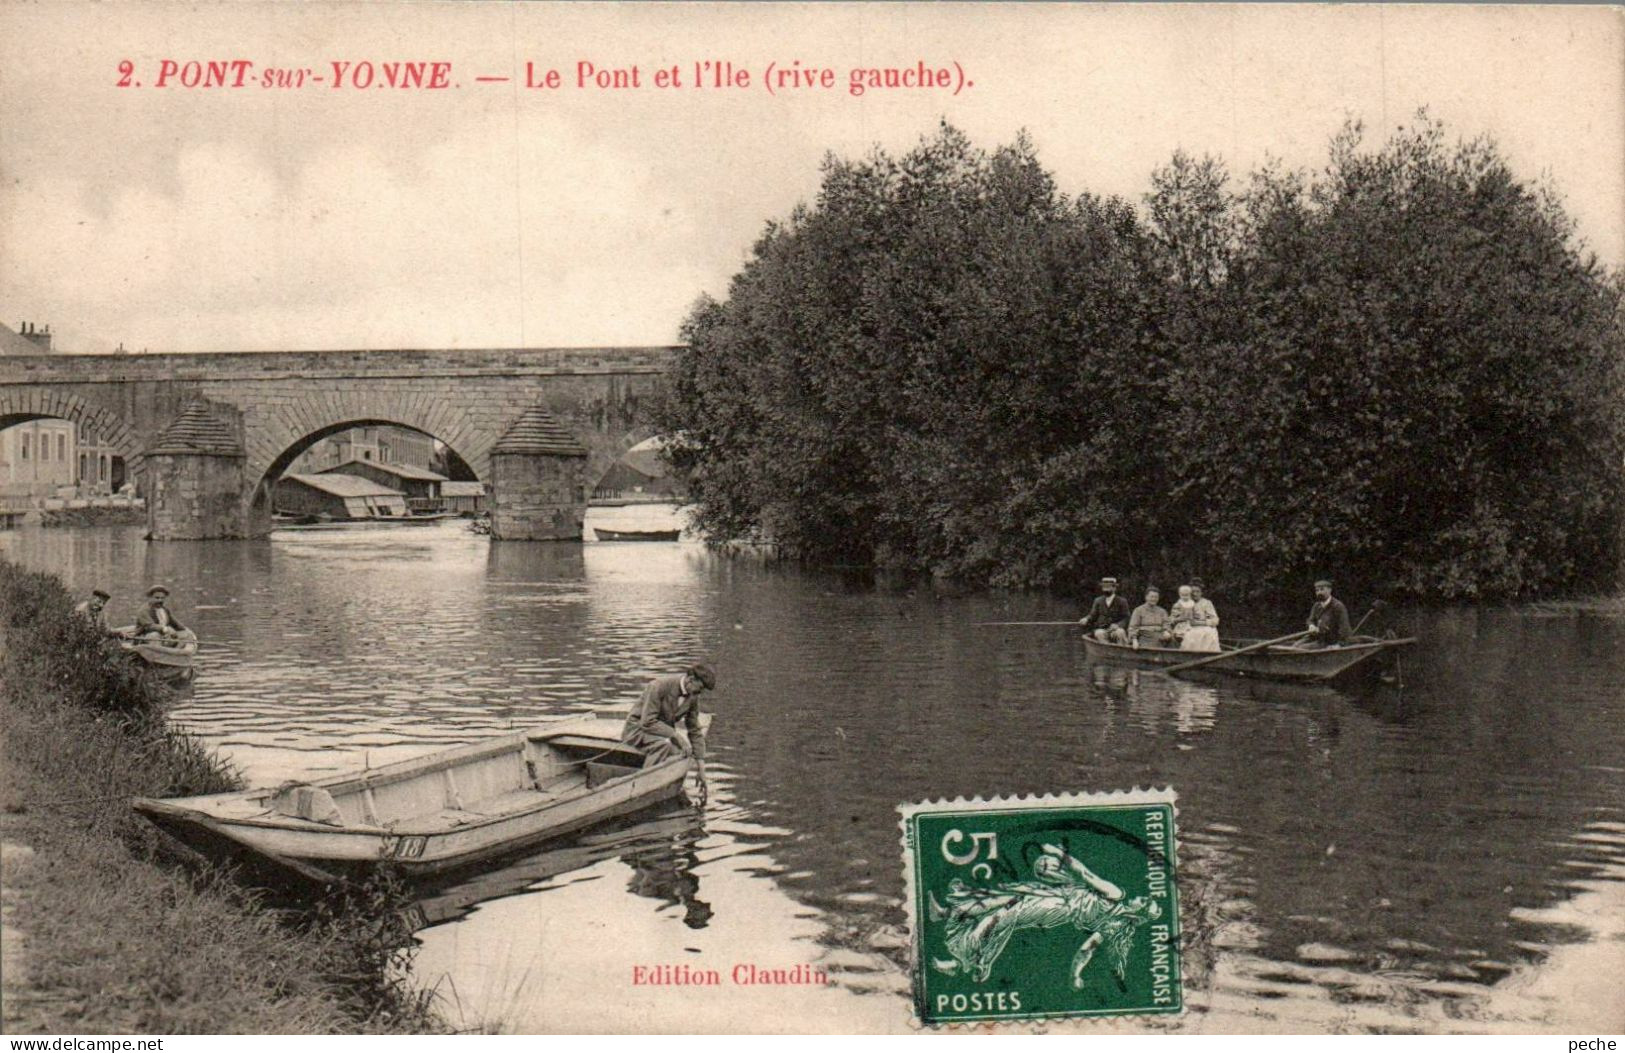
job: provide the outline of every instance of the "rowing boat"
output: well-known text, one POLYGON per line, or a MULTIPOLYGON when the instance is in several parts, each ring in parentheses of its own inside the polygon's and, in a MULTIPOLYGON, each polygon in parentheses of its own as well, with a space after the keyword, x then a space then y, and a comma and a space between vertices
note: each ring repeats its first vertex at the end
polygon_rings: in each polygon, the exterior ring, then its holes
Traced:
POLYGON ((272 788, 186 798, 133 800, 133 807, 160 828, 197 850, 253 857, 322 880, 360 873, 386 861, 409 877, 451 870, 556 838, 680 793, 690 762, 682 756, 645 768, 641 751, 619 741, 621 721, 586 718, 500 736, 376 768, 272 788))
POLYGON ((599 527, 593 527, 596 540, 603 541, 630 542, 673 542, 679 539, 681 529, 651 530, 618 530, 599 527))
MULTIPOLYGON (((1266 679, 1300 681, 1326 681, 1348 674, 1376 657, 1415 643, 1415 638, 1381 638, 1360 636, 1343 645, 1315 649, 1275 646, 1215 661, 1202 667, 1204 671, 1266 679)), ((1202 653, 1173 648, 1139 647, 1103 642, 1085 635, 1084 642, 1086 653, 1092 660, 1164 667, 1176 665, 1203 657, 1202 653)), ((1237 650, 1258 641, 1233 640, 1220 642, 1223 651, 1237 650)))
POLYGON ((167 676, 184 677, 192 673, 198 648, 198 638, 192 630, 181 630, 170 638, 154 634, 137 637, 137 626, 131 625, 112 630, 120 637, 120 646, 127 652, 139 657, 148 665, 167 676))

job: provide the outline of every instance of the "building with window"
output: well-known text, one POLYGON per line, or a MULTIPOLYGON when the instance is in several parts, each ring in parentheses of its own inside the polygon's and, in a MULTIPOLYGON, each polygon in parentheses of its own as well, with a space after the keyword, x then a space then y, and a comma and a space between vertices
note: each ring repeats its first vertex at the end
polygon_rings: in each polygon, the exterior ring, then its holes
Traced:
POLYGON ((440 483, 441 505, 443 511, 471 515, 482 513, 488 510, 487 495, 485 485, 478 481, 448 481, 440 483))
POLYGON ((277 482, 274 509, 280 515, 315 516, 336 520, 368 519, 383 516, 405 516, 407 512, 405 496, 399 491, 358 476, 331 473, 310 475, 298 474, 285 475, 277 482))
POLYGON ((71 421, 50 418, 30 421, 0 430, 0 497, 56 497, 60 489, 74 487, 78 481, 76 426, 71 421))
POLYGON ((413 513, 440 511, 440 485, 447 481, 445 476, 424 468, 385 462, 353 460, 325 470, 320 474, 346 474, 363 478, 403 493, 413 513))
POLYGON ((77 463, 77 485, 81 496, 106 495, 117 491, 125 481, 125 462, 97 431, 82 423, 77 426, 76 439, 78 448, 77 463))
POLYGON ((322 472, 351 461, 368 462, 384 462, 428 469, 433 464, 436 443, 431 437, 411 429, 388 425, 352 428, 320 440, 294 461, 294 470, 303 473, 322 472))

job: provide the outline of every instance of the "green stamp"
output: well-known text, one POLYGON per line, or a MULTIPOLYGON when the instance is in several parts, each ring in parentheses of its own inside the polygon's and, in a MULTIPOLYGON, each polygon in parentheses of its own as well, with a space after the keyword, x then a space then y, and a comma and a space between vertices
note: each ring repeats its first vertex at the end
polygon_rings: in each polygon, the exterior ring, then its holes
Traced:
POLYGON ((901 806, 916 1013, 924 1023, 1179 1012, 1182 1008, 1179 917, 1175 860, 1175 796, 1171 789, 930 803, 901 806))

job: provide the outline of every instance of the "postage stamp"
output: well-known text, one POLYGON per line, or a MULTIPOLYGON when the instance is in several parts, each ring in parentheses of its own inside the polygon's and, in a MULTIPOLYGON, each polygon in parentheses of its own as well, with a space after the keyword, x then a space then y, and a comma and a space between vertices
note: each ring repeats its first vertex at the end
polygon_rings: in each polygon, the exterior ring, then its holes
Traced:
POLYGON ((926 802, 901 806, 907 903, 911 918, 912 981, 915 1010, 923 1023, 1180 1012, 1182 1008, 1179 917, 1175 851, 1175 793, 1163 790, 926 802))

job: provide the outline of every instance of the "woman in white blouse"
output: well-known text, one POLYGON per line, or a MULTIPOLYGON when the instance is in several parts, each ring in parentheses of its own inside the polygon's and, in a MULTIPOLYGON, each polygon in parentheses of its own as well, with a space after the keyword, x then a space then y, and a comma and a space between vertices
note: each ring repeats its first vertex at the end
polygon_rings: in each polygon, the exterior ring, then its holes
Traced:
POLYGON ((1217 628, 1220 619, 1212 602, 1202 597, 1201 582, 1193 580, 1190 586, 1192 605, 1189 620, 1189 628, 1181 641, 1181 650, 1203 652, 1217 652, 1221 650, 1217 628))

